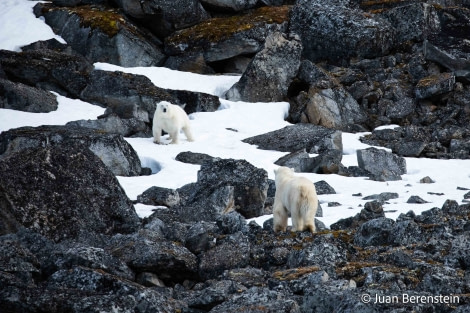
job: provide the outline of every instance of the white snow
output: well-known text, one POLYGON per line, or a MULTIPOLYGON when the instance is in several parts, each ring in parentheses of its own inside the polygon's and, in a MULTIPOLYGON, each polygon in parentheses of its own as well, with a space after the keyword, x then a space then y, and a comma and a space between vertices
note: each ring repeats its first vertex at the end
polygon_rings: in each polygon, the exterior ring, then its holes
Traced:
MULTIPOLYGON (((256 166, 266 170, 270 178, 274 178, 273 170, 277 167, 273 162, 287 153, 259 150, 254 146, 243 143, 242 139, 284 127, 289 124, 284 120, 288 110, 288 103, 249 103, 221 100, 222 106, 217 112, 207 113, 195 113, 190 115, 195 142, 187 142, 183 134, 180 145, 157 145, 152 143, 152 138, 125 138, 137 152, 144 166, 152 168, 154 175, 138 177, 117 177, 131 200, 153 185, 175 189, 196 180, 199 166, 181 163, 174 159, 179 152, 190 151, 209 154, 214 157, 244 159, 256 166)), ((323 211, 323 217, 318 218, 328 226, 340 219, 354 215, 359 212, 367 201, 363 197, 384 192, 397 192, 400 198, 390 200, 384 207, 387 217, 393 218, 412 209, 417 214, 434 207, 441 207, 446 199, 453 199, 461 203, 466 191, 456 189, 460 186, 470 188, 470 160, 443 160, 406 158, 408 172, 401 181, 377 182, 364 178, 351 178, 334 175, 325 175, 306 173, 300 173, 314 182, 325 180, 336 190, 337 194, 319 196, 323 211), (425 204, 406 204, 407 199, 412 195, 416 195, 430 202, 425 204), (420 184, 418 180, 428 175, 437 182, 433 184, 420 184), (335 207, 328 207, 327 202, 337 202, 342 205, 335 207), (429 194, 429 192, 445 194, 441 196, 429 194), (362 193, 362 197, 352 195, 362 193)), ((25 0, 1 0, 0 5, 0 49, 19 51, 20 46, 39 40, 58 38, 44 22, 33 15, 32 8, 36 2, 25 0)), ((94 68, 105 70, 126 72, 147 76, 156 86, 167 88, 206 92, 220 97, 238 80, 240 76, 218 75, 201 75, 175 71, 160 67, 136 68, 124 68, 109 64, 97 63, 94 68)), ((78 100, 73 100, 56 94, 59 105, 58 111, 49 113, 28 113, 0 108, 0 132, 23 126, 53 125, 62 125, 69 121, 84 119, 93 119, 105 112, 103 108, 78 100)), ((357 165, 356 150, 369 147, 359 141, 360 134, 343 133, 344 156, 342 161, 345 166, 357 165)), ((138 204, 135 208, 141 218, 150 215, 155 207, 138 204)), ((254 219, 261 225, 270 215, 254 219)), ((386 126, 392 128, 397 125, 386 126)))

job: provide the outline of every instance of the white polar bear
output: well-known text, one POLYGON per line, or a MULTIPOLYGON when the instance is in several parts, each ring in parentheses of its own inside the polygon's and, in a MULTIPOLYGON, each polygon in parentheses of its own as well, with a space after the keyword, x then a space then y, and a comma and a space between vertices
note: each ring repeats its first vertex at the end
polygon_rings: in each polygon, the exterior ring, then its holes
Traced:
POLYGON ((299 231, 308 230, 313 233, 315 230, 315 222, 314 220, 318 206, 318 200, 316 190, 314 184, 306 178, 295 176, 293 170, 287 167, 280 166, 275 172, 275 181, 276 189, 273 207, 274 231, 285 231, 287 226, 288 212, 290 212, 293 226, 292 231, 299 231))
POLYGON ((190 121, 187 114, 180 106, 171 104, 171 103, 164 101, 158 103, 156 109, 153 120, 153 131, 154 143, 160 144, 160 141, 162 130, 168 133, 171 140, 172 138, 171 144, 179 144, 179 134, 182 129, 188 141, 194 141, 191 131, 190 126, 190 121))

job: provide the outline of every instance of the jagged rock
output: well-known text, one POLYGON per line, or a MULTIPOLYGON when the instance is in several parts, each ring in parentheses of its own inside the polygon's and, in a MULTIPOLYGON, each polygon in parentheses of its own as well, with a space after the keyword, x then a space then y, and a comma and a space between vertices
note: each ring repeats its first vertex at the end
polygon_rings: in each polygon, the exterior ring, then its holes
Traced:
POLYGON ((361 10, 351 7, 347 1, 303 0, 296 2, 292 10, 290 30, 300 36, 304 47, 303 56, 313 62, 326 59, 336 62, 342 59, 357 56, 371 58, 385 54, 396 45, 396 31, 388 21, 377 16, 367 15, 361 10), (375 38, 371 42, 369 38, 375 38))
POLYGON ((311 124, 296 124, 291 126, 287 126, 281 129, 264 134, 244 139, 243 142, 255 145, 257 145, 259 149, 268 150, 273 150, 285 152, 294 152, 304 149, 309 153, 319 153, 331 150, 337 150, 342 151, 342 140, 340 131, 332 130, 319 126, 311 124))
POLYGON ((199 271, 199 275, 205 279, 215 278, 226 270, 245 267, 249 264, 250 249, 250 245, 247 237, 243 236, 241 232, 237 232, 237 233, 229 235, 217 241, 217 246, 205 252, 200 256, 199 271))
POLYGON ((329 150, 313 158, 313 168, 311 172, 321 174, 335 174, 339 172, 341 167, 344 167, 341 163, 342 157, 342 151, 338 150, 329 150))
POLYGON ((198 183, 207 186, 232 186, 234 194, 234 203, 231 204, 235 210, 242 214, 246 218, 256 217, 262 215, 267 194, 268 186, 268 176, 266 171, 255 167, 244 160, 222 159, 214 159, 214 160, 203 163, 198 174, 198 183))
POLYGON ((373 219, 362 224, 354 236, 354 243, 362 247, 373 246, 385 245, 389 244, 392 240, 392 230, 395 222, 391 219, 382 217, 383 218, 379 218, 373 219))
POLYGON ((178 31, 166 38, 165 43, 165 53, 171 56, 198 52, 202 52, 204 61, 211 62, 226 60, 236 56, 256 53, 263 48, 266 37, 275 32, 285 32, 287 29, 287 25, 289 10, 289 6, 281 6, 279 7, 262 7, 241 15, 226 18, 220 17, 213 18, 186 29, 178 31))
POLYGON ((93 68, 92 64, 82 56, 71 55, 50 50, 35 50, 20 52, 16 52, 0 50, 0 66, 5 73, 7 78, 12 81, 20 81, 26 84, 73 97, 79 97, 80 93, 85 87, 87 83, 87 77, 93 68))
POLYGON ((3 157, 0 161, 0 178, 2 206, 2 215, 7 217, 7 227, 2 229, 0 233, 4 234, 22 226, 32 229, 57 242, 69 238, 76 238, 83 232, 111 234, 118 232, 128 233, 136 230, 139 223, 139 219, 133 207, 116 178, 104 165, 97 156, 87 149, 81 149, 75 146, 51 146, 43 148, 27 148, 18 153, 3 157))
POLYGON ((207 154, 201 153, 196 153, 189 151, 185 151, 187 152, 182 152, 178 154, 175 158, 175 160, 185 163, 201 165, 206 161, 210 161, 214 159, 213 157, 207 154))
POLYGON ((213 95, 208 94, 199 92, 195 92, 184 90, 165 90, 176 99, 176 103, 181 105, 184 109, 187 114, 190 114, 196 112, 214 112, 218 110, 220 106, 220 101, 218 97, 213 95))
POLYGON ((444 73, 440 74, 426 77, 420 80, 416 86, 415 92, 417 99, 423 99, 428 98, 432 96, 441 94, 452 91, 454 87, 455 81, 455 76, 450 73, 444 73))
POLYGON ((237 293, 246 291, 246 288, 242 285, 231 280, 222 280, 220 281, 209 281, 204 284, 203 289, 199 290, 199 289, 189 293, 190 294, 186 293, 182 296, 187 300, 189 308, 197 310, 203 310, 207 312, 217 305, 218 305, 230 299, 230 297, 237 293))
POLYGON ((82 55, 72 49, 72 47, 67 44, 59 42, 57 39, 53 38, 48 40, 43 40, 37 41, 25 46, 22 46, 21 49, 22 51, 37 50, 51 50, 62 53, 68 54, 71 55, 80 56, 82 55))
POLYGON ((63 8, 45 4, 38 4, 34 9, 35 15, 44 17, 45 21, 56 33, 61 35, 74 50, 80 53, 92 62, 106 62, 126 67, 147 66, 157 66, 163 63, 165 56, 154 43, 159 41, 154 37, 145 33, 117 10, 109 7, 99 6, 85 6, 63 8))
POLYGON ((330 186, 327 182, 322 180, 314 183, 316 189, 317 195, 330 194, 336 194, 336 192, 333 187, 330 186))
POLYGON ((170 208, 175 206, 179 204, 180 200, 179 194, 176 190, 160 187, 153 186, 146 190, 140 195, 137 196, 137 202, 142 203, 148 205, 165 206, 170 208))
POLYGON ((202 6, 200 2, 196 0, 173 1, 169 0, 158 0, 142 3, 138 0, 115 0, 116 4, 128 15, 143 24, 159 37, 165 37, 176 30, 183 29, 201 22, 209 18, 209 15, 202 6))
POLYGON ((141 232, 140 234, 124 235, 115 235, 106 248, 111 251, 112 255, 121 259, 132 269, 137 273, 144 272, 150 272, 155 274, 166 283, 170 283, 181 282, 185 279, 191 279, 195 277, 197 270, 197 257, 186 248, 173 242, 165 240, 153 240, 141 232))
POLYGON ((243 232, 247 231, 247 224, 245 219, 242 215, 237 212, 230 212, 230 213, 222 215, 221 216, 217 218, 216 223, 220 230, 225 234, 231 234, 235 233, 239 231, 243 232))
POLYGON ((0 78, 0 108, 24 111, 24 112, 39 113, 45 113, 57 110, 58 104, 56 96, 48 92, 19 83, 16 83, 0 78))
POLYGON ((406 174, 406 160, 387 151, 375 148, 368 148, 361 150, 357 150, 357 158, 359 167, 371 173, 370 178, 374 180, 384 181, 391 180, 400 180, 402 174, 406 174))
POLYGON ((9 130, 0 134, 0 159, 10 156, 27 148, 50 146, 73 146, 83 150, 88 149, 92 151, 115 175, 126 176, 138 176, 141 172, 141 165, 140 160, 132 146, 121 136, 117 134, 104 134, 98 130, 61 126, 41 126, 37 127, 25 127, 9 130))
POLYGON ((185 247, 197 256, 200 253, 208 250, 214 247, 216 239, 215 236, 218 232, 217 226, 212 223, 202 221, 194 224, 189 228, 185 236, 184 241, 185 247))
POLYGON ((282 101, 287 95, 288 88, 293 79, 296 75, 300 64, 300 57, 302 49, 302 45, 298 37, 291 37, 279 32, 275 32, 266 38, 264 49, 257 53, 246 69, 239 81, 226 92, 225 98, 232 101, 261 102, 273 102, 282 101))
POLYGON ((296 172, 312 172, 314 160, 310 158, 309 153, 307 153, 304 148, 303 150, 295 151, 288 154, 280 158, 274 162, 274 164, 291 168, 296 172))
POLYGON ((113 113, 108 115, 94 120, 83 120, 73 121, 66 123, 66 126, 89 128, 91 129, 103 131, 109 133, 113 133, 121 135, 124 137, 130 137, 134 135, 140 135, 143 137, 151 137, 152 135, 151 131, 148 125, 145 124, 145 122, 136 118, 121 119, 120 117, 113 113))
POLYGON ((363 110, 356 101, 347 91, 340 87, 319 90, 317 87, 311 87, 307 93, 301 92, 296 100, 298 104, 304 107, 301 114, 300 121, 304 123, 310 123, 333 129, 344 130, 348 130, 352 125, 363 123, 367 118, 363 110))
POLYGON ((373 219, 380 218, 385 216, 383 209, 382 203, 378 201, 372 201, 366 203, 360 213, 359 213, 352 217, 344 218, 346 219, 341 219, 337 222, 330 225, 331 230, 341 230, 353 228, 357 228, 365 222, 373 219))

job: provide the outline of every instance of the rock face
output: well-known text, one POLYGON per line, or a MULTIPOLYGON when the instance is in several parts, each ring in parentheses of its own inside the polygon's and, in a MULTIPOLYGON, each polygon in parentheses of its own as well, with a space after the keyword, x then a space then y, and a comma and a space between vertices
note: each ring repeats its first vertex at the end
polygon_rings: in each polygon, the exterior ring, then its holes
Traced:
POLYGON ((1 234, 8 233, 23 226, 41 234, 56 242, 67 239, 76 239, 87 232, 99 234, 108 234, 116 232, 130 233, 136 230, 139 224, 139 219, 130 201, 115 177, 91 150, 74 147, 53 146, 42 148, 28 148, 18 153, 13 153, 0 159, 0 173, 1 207, 2 215, 7 217, 6 227, 2 227, 1 234))
POLYGON ((300 57, 302 50, 302 46, 298 37, 288 38, 281 33, 276 32, 267 37, 264 49, 257 53, 247 68, 238 82, 228 90, 225 96, 228 100, 235 101, 258 102, 271 102, 282 101, 287 95, 287 91, 290 84, 297 73, 300 63, 300 57))
POLYGON ((138 176, 141 172, 141 167, 140 160, 135 151, 130 145, 122 136, 115 134, 104 134, 100 131, 86 128, 77 128, 65 126, 42 126, 38 127, 24 127, 7 131, 0 134, 0 159, 6 158, 27 148, 37 148, 46 146, 73 146, 83 150, 89 149, 99 158, 114 175, 127 176, 138 176))
POLYGON ((296 1, 292 10, 290 30, 300 36, 304 47, 303 56, 314 62, 324 59, 336 62, 342 59, 357 56, 371 58, 384 55, 394 47, 396 32, 388 21, 378 17, 365 15, 362 11, 350 7, 347 1, 309 0, 296 1), (369 38, 375 38, 371 42, 369 38))

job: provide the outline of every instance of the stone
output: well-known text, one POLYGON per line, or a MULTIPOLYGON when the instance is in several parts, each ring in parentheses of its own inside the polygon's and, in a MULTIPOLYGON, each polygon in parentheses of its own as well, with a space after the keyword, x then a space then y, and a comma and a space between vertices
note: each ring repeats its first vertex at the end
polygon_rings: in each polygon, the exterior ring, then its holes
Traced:
POLYGON ((175 160, 185 163, 191 164, 202 165, 205 161, 209 161, 214 159, 213 157, 207 154, 201 153, 197 153, 189 151, 185 151, 187 152, 181 152, 176 155, 175 160))
POLYGON ((142 204, 160 206, 165 206, 170 208, 175 206, 179 204, 180 198, 178 192, 175 190, 161 187, 153 186, 146 190, 140 195, 137 196, 137 202, 142 204))
POLYGON ((370 179, 383 181, 392 180, 401 180, 401 175, 406 173, 406 160, 387 151, 375 148, 369 148, 361 150, 357 150, 357 158, 359 167, 371 173, 370 179))
POLYGON ((453 90, 455 82, 455 76, 449 72, 440 74, 429 76, 422 79, 417 83, 415 90, 415 94, 418 99, 423 99, 449 92, 453 90))
POLYGON ((386 245, 390 243, 392 239, 392 232, 393 226, 395 222, 391 219, 386 218, 382 217, 382 218, 373 219, 362 224, 354 236, 354 243, 362 247, 386 245))
POLYGON ((56 96, 49 92, 22 84, 23 83, 16 83, 0 78, 0 108, 16 110, 34 113, 46 113, 57 110, 58 104, 56 96))

